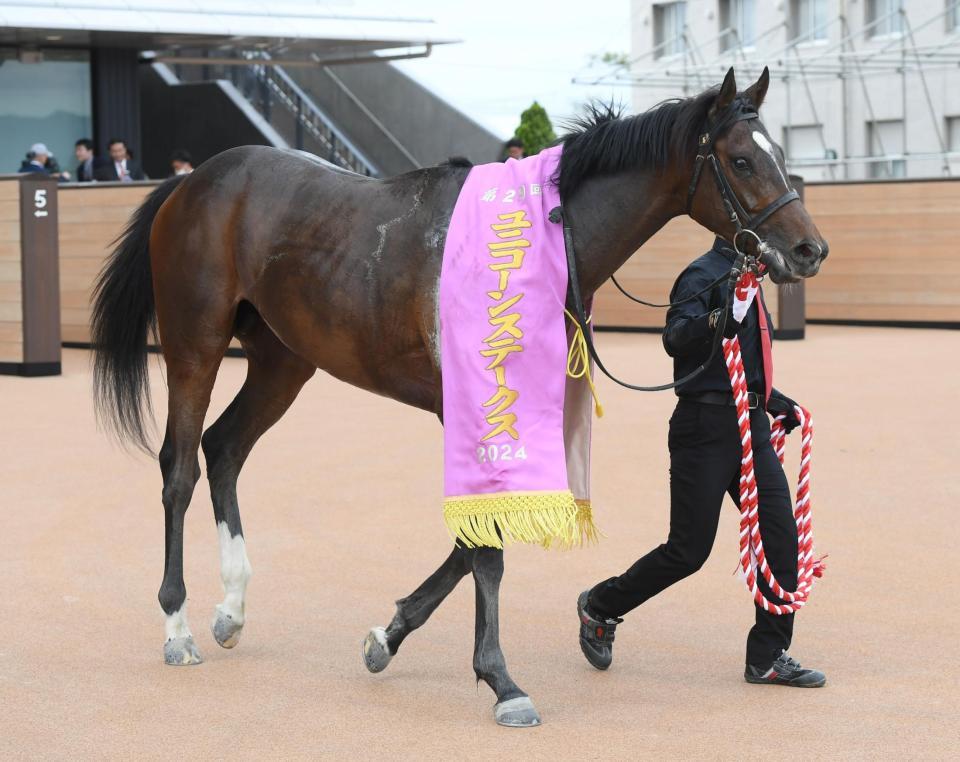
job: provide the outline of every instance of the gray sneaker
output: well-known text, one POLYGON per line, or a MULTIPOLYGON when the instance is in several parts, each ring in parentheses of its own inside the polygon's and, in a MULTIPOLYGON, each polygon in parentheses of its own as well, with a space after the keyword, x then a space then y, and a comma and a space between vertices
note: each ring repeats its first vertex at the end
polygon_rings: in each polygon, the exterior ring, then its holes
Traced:
POLYGON ((615 637, 616 626, 624 620, 617 618, 609 619, 596 617, 588 610, 587 605, 589 590, 580 593, 577 604, 577 611, 580 622, 580 629, 579 642, 584 655, 590 664, 599 670, 606 670, 612 662, 612 647, 615 637))
POLYGON ((747 664, 744 675, 746 682, 754 684, 770 684, 783 685, 792 687, 817 688, 824 686, 826 681, 824 673, 811 669, 805 669, 784 650, 771 666, 764 668, 747 664))

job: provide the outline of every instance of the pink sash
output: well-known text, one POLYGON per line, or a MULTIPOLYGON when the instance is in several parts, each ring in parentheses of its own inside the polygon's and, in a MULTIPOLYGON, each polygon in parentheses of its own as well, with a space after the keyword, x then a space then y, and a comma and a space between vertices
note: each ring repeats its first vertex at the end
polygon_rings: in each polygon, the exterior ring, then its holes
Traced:
POLYGON ((567 545, 595 536, 589 504, 590 386, 583 374, 582 340, 573 326, 568 332, 564 314, 567 274, 561 225, 548 221, 549 211, 560 204, 553 177, 562 148, 556 147, 524 160, 476 166, 471 170, 456 203, 446 239, 440 285, 439 307, 444 427, 444 517, 450 532, 469 546, 502 547, 504 540, 567 545), (567 372, 571 356, 582 372, 574 379, 567 372))

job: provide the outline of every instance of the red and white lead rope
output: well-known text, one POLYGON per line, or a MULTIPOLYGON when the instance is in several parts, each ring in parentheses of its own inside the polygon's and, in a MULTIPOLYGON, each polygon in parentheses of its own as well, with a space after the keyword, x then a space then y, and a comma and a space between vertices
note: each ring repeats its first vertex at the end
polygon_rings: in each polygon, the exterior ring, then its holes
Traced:
MULTIPOLYGON (((758 515, 758 490, 755 476, 748 394, 739 341, 736 337, 723 340, 722 346, 736 405, 742 450, 740 486, 740 565, 748 588, 757 604, 767 611, 779 615, 794 613, 805 605, 812 589, 814 578, 822 576, 824 567, 820 560, 814 560, 810 492, 810 468, 813 428, 812 417, 806 409, 798 405, 795 409, 799 419, 802 434, 800 471, 794 513, 798 535, 798 583, 795 591, 786 591, 776 579, 767 563, 761 537, 758 515), (777 604, 767 599, 758 584, 758 569, 773 595, 785 602, 777 604)), ((782 415, 776 418, 771 427, 771 442, 779 459, 783 464, 786 433, 782 415)))

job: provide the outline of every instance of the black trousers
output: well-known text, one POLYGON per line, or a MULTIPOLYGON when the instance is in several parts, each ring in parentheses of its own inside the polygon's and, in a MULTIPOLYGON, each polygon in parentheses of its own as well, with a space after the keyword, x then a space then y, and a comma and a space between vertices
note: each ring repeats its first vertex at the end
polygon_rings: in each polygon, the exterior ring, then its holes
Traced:
MULTIPOLYGON (((590 591, 589 605, 597 614, 618 618, 678 581, 696 572, 706 562, 714 543, 724 493, 728 493, 739 507, 740 441, 735 407, 704 404, 681 399, 670 420, 669 431, 671 511, 668 541, 641 558, 623 574, 600 583, 590 591)), ((798 540, 788 482, 771 444, 769 419, 763 409, 751 411, 751 428, 759 502, 759 519, 766 558, 776 578, 788 590, 796 590, 798 540)), ((756 666, 768 666, 791 641, 794 615, 773 616, 756 605, 756 619, 747 639, 746 662, 756 666)), ((760 586, 770 601, 779 602, 761 580, 760 586)), ((731 550, 737 548, 737 537, 724 538, 731 550)))

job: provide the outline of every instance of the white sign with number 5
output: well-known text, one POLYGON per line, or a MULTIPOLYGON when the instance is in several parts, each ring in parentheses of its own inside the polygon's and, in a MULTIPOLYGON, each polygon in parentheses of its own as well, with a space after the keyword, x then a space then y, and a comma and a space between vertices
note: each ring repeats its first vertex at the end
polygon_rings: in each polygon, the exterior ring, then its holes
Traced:
POLYGON ((48 212, 45 208, 48 202, 46 189, 36 189, 34 195, 34 205, 35 207, 34 216, 38 218, 48 216, 48 212))

